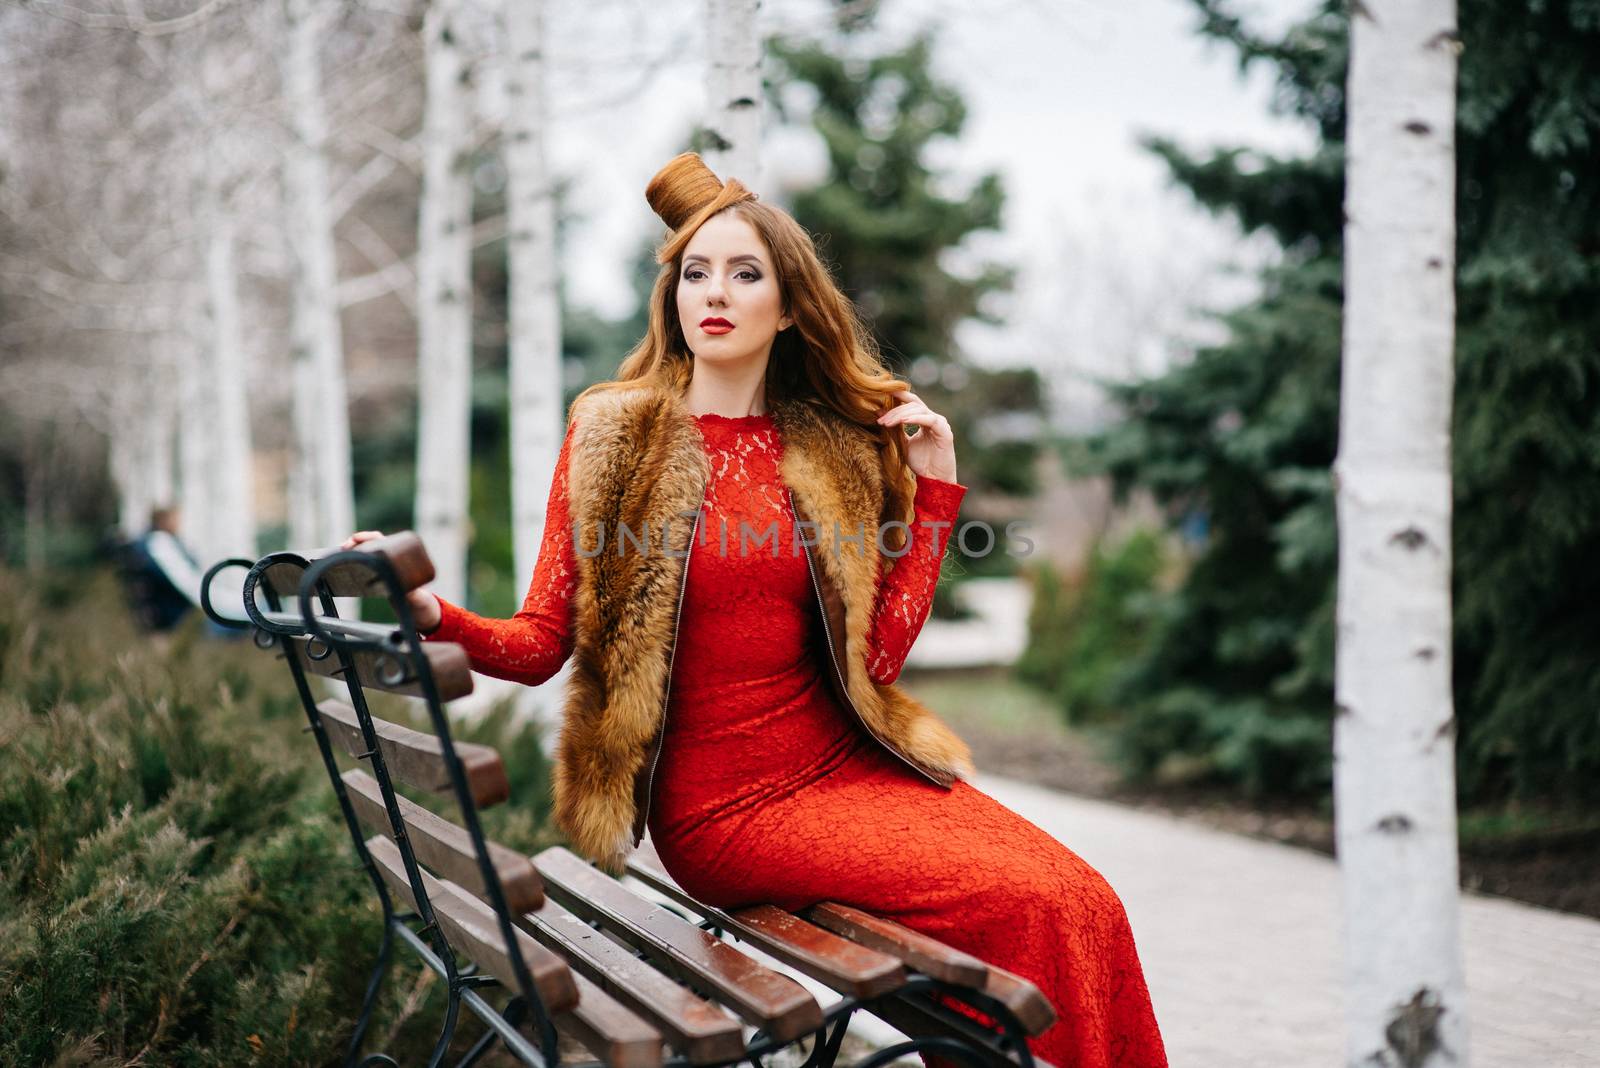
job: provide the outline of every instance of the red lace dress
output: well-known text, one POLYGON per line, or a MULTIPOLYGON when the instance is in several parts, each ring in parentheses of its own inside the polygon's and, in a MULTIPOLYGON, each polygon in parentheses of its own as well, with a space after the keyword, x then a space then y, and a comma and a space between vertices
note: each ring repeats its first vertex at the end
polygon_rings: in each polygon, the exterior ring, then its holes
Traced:
MULTIPOLYGON (((1053 837, 965 781, 947 791, 908 768, 863 731, 837 703, 821 671, 827 656, 815 646, 814 597, 804 554, 738 549, 741 520, 759 533, 778 521, 777 546, 793 546, 793 523, 778 470, 782 444, 770 414, 734 418, 708 414, 696 417, 711 464, 701 539, 691 548, 663 745, 648 822, 652 842, 671 876, 692 895, 720 907, 768 901, 793 911, 825 898, 886 916, 1033 980, 1058 1009, 1059 1021, 1029 1043, 1038 1056, 1061 1068, 1156 1068, 1167 1063, 1131 931, 1120 899, 1100 874, 1053 837), (724 522, 729 534, 725 556, 718 535, 724 522)), ((509 620, 488 620, 442 600, 443 621, 428 637, 461 643, 478 671, 535 685, 551 677, 572 651, 569 606, 576 573, 566 505, 566 462, 570 427, 553 482, 544 539, 524 608, 509 620)), ((939 566, 966 487, 925 477, 917 482, 912 548, 883 576, 870 637, 869 671, 879 683, 893 682, 928 613, 939 566)))

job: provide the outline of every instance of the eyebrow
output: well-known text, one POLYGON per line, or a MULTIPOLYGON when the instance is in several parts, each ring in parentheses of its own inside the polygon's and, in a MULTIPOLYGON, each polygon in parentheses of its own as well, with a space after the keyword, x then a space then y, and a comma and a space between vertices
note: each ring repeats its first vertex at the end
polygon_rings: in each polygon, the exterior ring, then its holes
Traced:
MULTIPOLYGON (((752 262, 759 266, 761 265, 760 257, 752 254, 742 254, 729 257, 727 262, 731 263, 745 261, 752 262)), ((696 261, 710 263, 708 258, 699 254, 691 254, 685 258, 685 262, 696 261)))

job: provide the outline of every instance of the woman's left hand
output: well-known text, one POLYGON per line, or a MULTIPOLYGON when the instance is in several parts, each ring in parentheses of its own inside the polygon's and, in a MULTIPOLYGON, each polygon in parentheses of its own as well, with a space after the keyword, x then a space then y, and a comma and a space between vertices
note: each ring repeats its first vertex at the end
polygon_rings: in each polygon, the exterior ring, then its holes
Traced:
POLYGON ((880 415, 877 422, 884 426, 915 424, 919 429, 907 439, 907 461, 915 475, 950 482, 957 482, 953 432, 945 417, 932 411, 922 400, 909 390, 897 390, 892 394, 905 402, 880 415))

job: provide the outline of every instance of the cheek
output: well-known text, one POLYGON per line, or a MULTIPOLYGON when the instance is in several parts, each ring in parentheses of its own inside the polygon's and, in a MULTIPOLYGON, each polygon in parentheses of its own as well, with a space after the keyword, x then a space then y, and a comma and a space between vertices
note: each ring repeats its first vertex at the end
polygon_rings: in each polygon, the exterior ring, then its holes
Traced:
POLYGON ((774 320, 780 317, 782 307, 781 294, 776 285, 767 285, 762 287, 762 306, 767 316, 774 320))

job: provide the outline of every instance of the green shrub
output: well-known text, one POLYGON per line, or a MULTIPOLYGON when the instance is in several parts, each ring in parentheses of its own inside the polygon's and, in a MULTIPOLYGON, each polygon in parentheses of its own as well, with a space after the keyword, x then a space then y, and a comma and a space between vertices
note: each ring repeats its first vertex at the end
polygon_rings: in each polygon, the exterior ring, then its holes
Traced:
POLYGON ((1163 567, 1162 539, 1156 531, 1138 531, 1116 546, 1097 546, 1082 578, 1070 579, 1048 564, 1034 571, 1035 594, 1029 620, 1029 643, 1017 667, 1019 676, 1054 696, 1069 723, 1113 719, 1120 713, 1118 689, 1130 661, 1143 644, 1148 625, 1149 599, 1163 567))
MULTIPOLYGON (((0 571, 0 967, 0 1064, 332 1065, 342 1060, 380 940, 382 915, 356 858, 282 662, 246 643, 207 642, 193 618, 162 652, 132 629, 110 576, 101 574, 49 609, 16 574, 0 571)), ((409 1063, 425 1058, 443 1017, 441 988, 403 951, 388 975, 368 1044, 409 1063)), ((511 845, 546 839, 542 754, 532 730, 513 731, 503 709, 465 732, 506 752, 517 796, 541 801, 486 814, 511 845)), ((463 1049, 482 1029, 465 1013, 454 1045, 463 1049)))
POLYGON ((1194 688, 1178 688, 1146 701, 1132 702, 1112 739, 1112 756, 1135 780, 1190 784, 1230 784, 1251 798, 1282 797, 1310 797, 1325 794, 1331 785, 1331 727, 1328 721, 1259 699, 1249 698, 1220 703, 1212 692, 1194 688))

